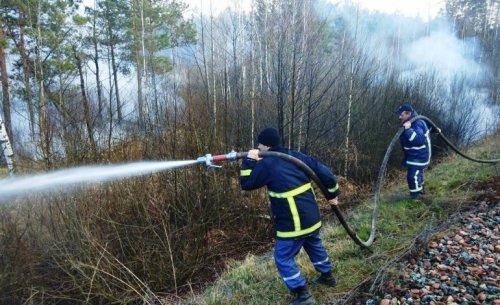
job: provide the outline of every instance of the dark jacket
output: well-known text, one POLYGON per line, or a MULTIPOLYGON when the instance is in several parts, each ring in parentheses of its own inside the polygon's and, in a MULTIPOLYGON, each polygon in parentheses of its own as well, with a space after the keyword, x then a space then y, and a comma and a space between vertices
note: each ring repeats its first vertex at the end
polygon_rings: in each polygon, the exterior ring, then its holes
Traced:
MULTIPOLYGON (((245 159, 242 164, 240 179, 241 189, 246 190, 251 190, 266 186, 271 203, 271 207, 274 225, 277 232, 276 237, 281 238, 291 238, 309 235, 321 228, 320 213, 312 187, 311 180, 302 169, 289 161, 278 157, 266 157, 261 160, 245 159)), ((335 175, 323 164, 313 158, 299 152, 289 150, 280 145, 269 150, 285 153, 299 159, 311 168, 329 191, 327 200, 337 197, 340 193, 335 175)))
MULTIPOLYGON (((430 164, 431 152, 430 131, 425 121, 419 119, 412 123, 411 127, 404 130, 400 137, 401 144, 405 157, 403 162, 403 166, 421 169, 425 168, 430 164)), ((413 110, 412 115, 409 119, 410 120, 419 114, 413 110)))

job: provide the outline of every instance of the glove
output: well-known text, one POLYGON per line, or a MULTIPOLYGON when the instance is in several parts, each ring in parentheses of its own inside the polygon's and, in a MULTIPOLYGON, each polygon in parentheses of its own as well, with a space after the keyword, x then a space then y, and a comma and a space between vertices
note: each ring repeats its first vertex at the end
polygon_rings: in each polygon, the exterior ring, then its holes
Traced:
POLYGON ((263 158, 259 157, 259 150, 257 149, 251 149, 253 150, 249 150, 247 154, 247 158, 252 159, 257 161, 262 159, 263 158))

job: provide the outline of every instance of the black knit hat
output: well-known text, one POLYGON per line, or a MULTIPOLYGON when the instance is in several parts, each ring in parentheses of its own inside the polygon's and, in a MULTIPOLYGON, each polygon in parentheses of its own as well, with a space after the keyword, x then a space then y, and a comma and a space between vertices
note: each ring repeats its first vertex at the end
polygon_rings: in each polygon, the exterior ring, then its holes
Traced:
POLYGON ((266 128, 259 133, 258 138, 258 142, 266 146, 272 147, 277 146, 281 142, 279 132, 277 129, 273 128, 266 128))

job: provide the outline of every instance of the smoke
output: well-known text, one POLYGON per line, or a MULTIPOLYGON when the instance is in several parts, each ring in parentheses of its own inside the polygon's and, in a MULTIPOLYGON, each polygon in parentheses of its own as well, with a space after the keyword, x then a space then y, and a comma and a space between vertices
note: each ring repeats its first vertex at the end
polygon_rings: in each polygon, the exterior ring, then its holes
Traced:
POLYGON ((442 28, 434 31, 412 42, 404 48, 404 54, 407 61, 408 65, 414 67, 416 70, 421 69, 428 71, 436 71, 439 75, 441 79, 450 82, 457 76, 462 76, 466 78, 471 85, 479 85, 489 74, 488 69, 475 59, 475 50, 479 50, 480 47, 476 40, 461 41, 457 38, 447 29, 442 28))
POLYGON ((416 83, 423 78, 430 78, 434 83, 435 87, 439 87, 439 93, 423 90, 418 94, 441 108, 442 113, 450 112, 448 121, 460 122, 464 115, 452 112, 457 109, 470 109, 469 118, 479 124, 468 129, 463 136, 469 140, 479 138, 498 124, 490 95, 487 80, 495 77, 487 65, 483 63, 484 53, 478 40, 473 38, 460 39, 454 34, 453 27, 444 16, 436 16, 427 20, 417 17, 408 17, 397 14, 389 14, 377 12, 370 12, 359 7, 345 5, 336 7, 336 14, 344 20, 350 37, 355 40, 358 51, 366 57, 372 59, 375 65, 379 68, 376 77, 376 84, 383 84, 390 75, 397 75, 398 81, 402 84, 409 84, 416 83))

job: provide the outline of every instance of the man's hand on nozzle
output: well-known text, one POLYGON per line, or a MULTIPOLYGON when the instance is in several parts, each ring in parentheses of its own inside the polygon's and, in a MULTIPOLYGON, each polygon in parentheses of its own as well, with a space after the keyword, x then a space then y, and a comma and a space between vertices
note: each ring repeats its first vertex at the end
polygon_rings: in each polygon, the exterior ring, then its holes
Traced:
POLYGON ((333 206, 337 206, 338 204, 338 197, 334 198, 329 200, 329 204, 333 206))
POLYGON ((247 158, 248 158, 252 159, 257 160, 257 161, 262 159, 263 158, 259 157, 259 150, 257 149, 252 149, 250 150, 249 150, 247 154, 247 158))
POLYGON ((403 126, 405 129, 409 129, 411 127, 411 123, 412 122, 408 121, 404 123, 403 122, 403 126))

